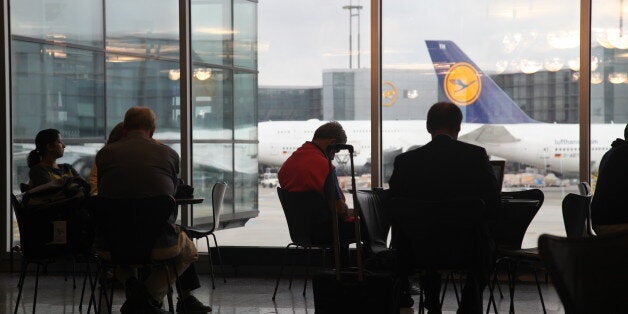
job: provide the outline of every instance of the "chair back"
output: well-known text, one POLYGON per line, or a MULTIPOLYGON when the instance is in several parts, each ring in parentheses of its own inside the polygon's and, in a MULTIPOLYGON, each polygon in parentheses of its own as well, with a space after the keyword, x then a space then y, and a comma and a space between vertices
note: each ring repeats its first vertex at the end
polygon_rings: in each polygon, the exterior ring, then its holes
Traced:
POLYGON ((12 193, 10 198, 17 222, 20 236, 20 246, 22 254, 27 258, 35 259, 50 258, 58 256, 69 255, 75 252, 79 251, 80 232, 81 228, 80 221, 76 219, 78 211, 82 209, 84 198, 72 198, 49 204, 45 204, 30 206, 24 206, 17 196, 12 193))
POLYGON ((423 201, 407 198, 393 198, 390 202, 391 214, 393 218, 393 225, 399 228, 402 236, 410 240, 414 257, 415 267, 422 269, 466 269, 479 259, 483 250, 481 243, 482 239, 486 239, 487 233, 487 227, 484 221, 486 208, 484 202, 479 198, 438 201, 423 201))
POLYGON ((381 189, 375 189, 371 190, 358 190, 356 195, 358 204, 355 206, 359 211, 361 218, 362 226, 362 239, 365 245, 363 247, 367 255, 376 254, 388 249, 387 240, 391 225, 390 217, 385 209, 385 201, 388 197, 390 191, 381 189))
POLYGON ((324 231, 316 230, 317 233, 324 233, 327 229, 331 239, 332 228, 331 223, 331 214, 328 205, 320 194, 314 191, 310 191, 290 192, 277 186, 278 195, 285 215, 289 230, 291 241, 295 244, 303 246, 310 246, 322 243, 316 243, 312 237, 314 230, 320 228, 324 231))
POLYGON ((590 196, 591 194, 591 188, 588 182, 580 182, 578 185, 578 187, 580 195, 585 196, 590 196))
POLYGON ((565 313, 626 313, 626 291, 628 291, 628 241, 628 233, 617 234, 582 238, 566 238, 547 235, 541 235, 538 242, 540 255, 552 278, 557 292, 565 309, 565 313))
POLYGON ((213 220, 213 224, 211 228, 211 232, 215 231, 219 226, 222 210, 225 193, 226 193, 227 185, 225 182, 216 182, 212 188, 212 200, 213 220))
POLYGON ((535 205, 531 206, 524 203, 520 205, 510 204, 503 204, 499 212, 493 231, 493 236, 497 245, 500 247, 511 249, 521 249, 523 240, 526 232, 529 226, 541 207, 544 201, 544 195, 542 191, 538 189, 530 189, 530 190, 507 192, 502 192, 502 198, 514 199, 535 200, 537 201, 535 205))
POLYGON ((590 219, 589 208, 590 208, 591 196, 586 196, 570 193, 563 199, 562 206, 562 213, 567 237, 572 238, 579 237, 583 237, 591 235, 590 231, 591 227, 589 223, 590 219))
POLYGON ((99 250, 108 251, 111 255, 111 261, 116 264, 125 265, 139 265, 149 263, 151 253, 159 238, 166 235, 177 236, 173 223, 176 217, 177 209, 174 199, 168 195, 137 199, 114 199, 97 196, 91 197, 88 201, 87 207, 93 217, 96 230, 96 244, 99 250))

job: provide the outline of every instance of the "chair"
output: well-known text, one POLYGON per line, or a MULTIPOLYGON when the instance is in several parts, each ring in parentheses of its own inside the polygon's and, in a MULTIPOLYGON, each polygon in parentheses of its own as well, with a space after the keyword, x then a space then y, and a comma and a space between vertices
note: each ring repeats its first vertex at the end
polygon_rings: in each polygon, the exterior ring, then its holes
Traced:
POLYGON ((363 234, 362 239, 364 243, 363 247, 366 255, 371 256, 384 251, 388 250, 387 240, 391 225, 390 218, 385 210, 384 205, 385 200, 388 196, 388 191, 381 189, 375 189, 371 190, 358 190, 356 195, 358 203, 356 207, 359 211, 361 218, 363 234))
POLYGON ((580 195, 585 196, 590 196, 591 194, 591 188, 588 182, 580 182, 578 185, 578 187, 580 195))
POLYGON ((563 199, 562 206, 562 213, 567 237, 570 238, 584 237, 593 235, 592 228, 590 224, 590 207, 591 197, 590 195, 586 196, 570 193, 563 199))
POLYGON ((567 314, 594 313, 626 313, 626 293, 628 289, 628 233, 618 233, 618 234, 579 238, 566 238, 548 235, 541 235, 538 242, 541 256, 553 280, 557 292, 567 314))
MULTIPOLYGON (((11 203, 18 225, 20 237, 20 252, 22 256, 22 263, 18 285, 19 289, 14 312, 17 313, 28 267, 31 263, 37 265, 33 303, 33 314, 36 310, 36 306, 40 268, 46 268, 48 264, 55 262, 58 257, 74 262, 81 256, 85 258, 88 254, 75 245, 77 240, 80 236, 77 232, 77 221, 73 218, 76 210, 82 208, 83 199, 75 198, 50 204, 34 206, 24 206, 15 194, 11 194, 11 203)), ((86 278, 91 279, 89 268, 89 260, 87 266, 86 278)), ((81 306, 82 304, 83 294, 81 294, 81 306)), ((85 285, 84 280, 83 293, 85 285)))
MULTIPOLYGON (((398 228, 403 236, 409 240, 414 257, 413 266, 420 270, 449 271, 456 271, 464 273, 473 268, 477 269, 489 265, 491 255, 486 222, 484 221, 485 205, 480 198, 439 201, 421 201, 408 198, 393 198, 390 202, 391 214, 393 218, 393 225, 398 228)), ((422 295, 421 297, 420 311, 422 311, 422 295)))
MULTIPOLYGON (((94 220, 97 239, 96 243, 99 266, 97 272, 97 279, 102 275, 104 267, 112 267, 123 266, 136 268, 155 267, 164 267, 169 275, 169 267, 172 266, 176 275, 176 265, 174 261, 175 256, 161 260, 152 260, 151 256, 155 243, 164 235, 176 236, 176 231, 173 222, 177 212, 176 204, 172 196, 164 195, 147 198, 137 199, 113 199, 97 196, 89 198, 86 205, 94 220)), ((104 294, 110 314, 112 309, 113 299, 113 284, 108 296, 103 281, 101 281, 101 295, 104 294)), ((170 312, 174 311, 172 296, 171 278, 167 275, 168 287, 168 303, 170 312)), ((94 284, 90 300, 94 298, 94 284)), ((174 279, 178 290, 178 282, 174 279)))
MULTIPOLYGON (((504 203, 493 232, 497 248, 496 270, 501 262, 506 263, 508 276, 510 297, 510 311, 514 313, 514 297, 516 282, 517 268, 523 263, 533 266, 535 279, 544 314, 546 310, 537 274, 537 268, 542 267, 538 248, 530 248, 522 249, 522 241, 529 226, 541 207, 544 201, 544 195, 542 191, 538 189, 528 190, 502 193, 502 198, 507 199, 513 199, 536 200, 534 207, 523 203, 519 206, 514 203, 504 203)), ((497 277, 497 271, 494 272, 493 282, 498 284, 497 277)))
POLYGON ((216 182, 212 188, 212 226, 208 229, 190 226, 186 228, 186 232, 191 238, 196 239, 205 238, 208 250, 210 271, 212 282, 212 288, 215 289, 214 274, 212 256, 208 235, 213 237, 216 248, 223 277, 224 283, 226 283, 226 276, 222 268, 222 264, 223 264, 219 248, 215 234, 216 229, 219 227, 224 197, 226 192, 227 184, 223 182, 216 182))
MULTIPOLYGON (((275 288, 272 299, 274 301, 276 296, 281 276, 283 272, 286 256, 292 246, 296 248, 302 247, 307 254, 306 275, 302 294, 305 296, 307 284, 307 280, 309 275, 310 253, 310 248, 317 248, 323 250, 323 260, 325 257, 325 250, 333 248, 331 217, 331 212, 328 205, 320 194, 314 191, 290 192, 277 186, 278 195, 287 221, 291 242, 286 246, 282 260, 282 264, 276 282, 275 288), (322 238, 318 236, 323 234, 328 236, 328 238, 322 238)), ((345 243, 352 242, 345 239, 341 239, 345 243)), ((292 275, 290 281, 289 288, 291 288, 292 282, 292 275)))

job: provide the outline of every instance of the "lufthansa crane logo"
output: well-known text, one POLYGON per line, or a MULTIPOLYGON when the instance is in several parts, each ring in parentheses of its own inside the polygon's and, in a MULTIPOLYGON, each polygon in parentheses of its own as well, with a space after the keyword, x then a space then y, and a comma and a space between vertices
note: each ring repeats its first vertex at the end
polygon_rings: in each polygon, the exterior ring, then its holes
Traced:
POLYGON ((468 63, 460 62, 452 66, 447 73, 444 79, 444 90, 449 100, 458 105, 466 106, 471 104, 477 100, 481 92, 482 87, 481 84, 481 77, 475 68, 468 63))

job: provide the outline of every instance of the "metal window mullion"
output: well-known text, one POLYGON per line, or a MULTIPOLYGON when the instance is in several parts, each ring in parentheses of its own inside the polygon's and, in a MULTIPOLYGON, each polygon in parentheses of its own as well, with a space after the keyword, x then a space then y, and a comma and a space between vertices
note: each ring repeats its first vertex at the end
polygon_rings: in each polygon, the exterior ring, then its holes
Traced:
POLYGON ((382 0, 371 0, 371 6, 370 25, 371 31, 371 183, 373 187, 382 186, 382 167, 381 158, 382 136, 381 93, 381 53, 382 25, 381 14, 382 0))
POLYGON ((104 131, 103 135, 104 139, 105 144, 107 140, 108 112, 107 107, 108 102, 107 83, 107 53, 106 49, 107 43, 107 32, 106 23, 107 19, 106 14, 106 0, 102 0, 102 25, 103 47, 103 95, 103 109, 104 113, 103 115, 104 119, 103 128, 104 126, 104 131))
POLYGON ((579 96, 580 101, 579 110, 579 134, 580 139, 579 143, 580 147, 579 160, 579 177, 581 182, 590 182, 591 163, 590 162, 590 86, 591 68, 591 14, 592 0, 580 0, 580 65, 579 96))
MULTIPOLYGON (((2 0, 2 10, 0 16, 0 34, 3 44, 0 53, 0 84, 0 96, 3 102, 6 104, 0 112, 0 127, 8 136, 4 136, 0 137, 0 158, 1 162, 0 177, 2 181, 0 184, 0 199, 3 200, 3 208, 8 209, 12 209, 9 200, 9 196, 12 191, 12 150, 11 139, 12 135, 11 118, 12 107, 11 106, 11 74, 10 25, 9 20, 10 20, 8 0, 2 0)), ((3 215, 4 219, 0 224, 0 243, 4 244, 1 253, 7 252, 13 244, 13 237, 12 210, 5 210, 3 215)))
MULTIPOLYGON (((191 103, 191 29, 190 0, 179 0, 179 29, 180 51, 180 128, 181 150, 181 164, 180 175, 184 182, 191 184, 192 180, 192 144, 191 103)), ((186 226, 190 225, 190 215, 188 206, 181 206, 181 225, 186 226)))
POLYGON ((236 119, 235 96, 235 78, 236 74, 235 67, 235 12, 235 0, 230 0, 230 24, 231 28, 230 37, 231 45, 227 45, 231 51, 228 51, 228 53, 231 57, 231 62, 230 62, 232 78, 231 83, 231 102, 230 102, 232 113, 232 136, 231 149, 232 153, 231 157, 232 165, 232 170, 231 174, 232 180, 232 185, 233 213, 237 212, 236 211, 236 194, 235 187, 236 183, 235 168, 235 143, 236 119))

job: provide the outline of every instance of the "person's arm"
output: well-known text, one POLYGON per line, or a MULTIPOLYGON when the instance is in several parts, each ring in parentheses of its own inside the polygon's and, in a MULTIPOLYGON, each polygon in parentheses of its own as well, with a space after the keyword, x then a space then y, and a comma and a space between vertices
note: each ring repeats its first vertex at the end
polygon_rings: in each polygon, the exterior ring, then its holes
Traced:
POLYGON ((398 172, 400 160, 400 155, 399 155, 395 157, 392 174, 389 180, 390 195, 393 196, 398 196, 400 195, 400 191, 399 174, 398 172))
POLYGON ((98 193, 98 186, 97 167, 95 161, 92 165, 89 176, 88 175, 87 182, 89 183, 90 187, 90 195, 97 195, 98 193))
POLYGON ((51 180, 49 172, 43 167, 41 166, 35 165, 30 169, 29 174, 29 184, 31 188, 50 182, 51 180))

